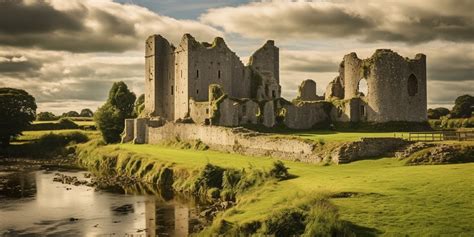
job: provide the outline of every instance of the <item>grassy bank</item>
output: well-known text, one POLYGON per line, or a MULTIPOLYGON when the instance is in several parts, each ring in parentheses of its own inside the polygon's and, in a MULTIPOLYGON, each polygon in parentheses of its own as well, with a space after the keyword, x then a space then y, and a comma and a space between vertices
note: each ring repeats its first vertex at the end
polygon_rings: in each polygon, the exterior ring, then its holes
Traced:
MULTIPOLYGON (((464 235, 469 236, 474 234, 474 218, 472 197, 474 197, 474 188, 473 163, 463 164, 428 166, 405 166, 404 162, 391 158, 381 158, 356 162, 346 165, 322 166, 291 162, 283 162, 295 177, 277 182, 267 178, 263 184, 256 185, 240 193, 237 204, 217 217, 212 226, 204 233, 237 233, 241 231, 269 234, 277 225, 282 227, 303 224, 305 231, 308 235, 319 228, 327 234, 334 230, 338 233, 355 232, 363 235, 376 234, 399 236, 400 235, 464 235), (280 222, 274 216, 292 217, 280 222)), ((175 189, 193 192, 192 184, 196 182, 195 177, 200 177, 207 164, 242 172, 246 170, 260 170, 264 173, 269 173, 273 166, 274 159, 263 157, 253 157, 209 151, 182 150, 160 146, 123 144, 94 147, 94 144, 89 143, 80 147, 82 163, 95 167, 115 165, 117 171, 126 172, 132 175, 142 175, 145 180, 159 182, 161 176, 166 175, 163 171, 167 167, 172 167, 173 174, 183 178, 173 183, 175 189), (159 170, 158 174, 144 171, 159 170)))

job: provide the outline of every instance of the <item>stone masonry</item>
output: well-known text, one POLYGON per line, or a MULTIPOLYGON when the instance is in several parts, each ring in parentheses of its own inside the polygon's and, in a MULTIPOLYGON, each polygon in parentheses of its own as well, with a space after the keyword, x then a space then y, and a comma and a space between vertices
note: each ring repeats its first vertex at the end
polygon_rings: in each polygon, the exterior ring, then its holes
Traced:
POLYGON ((293 129, 310 129, 329 122, 369 122, 382 123, 394 121, 422 122, 427 120, 426 77, 426 56, 418 53, 414 59, 405 58, 388 49, 378 49, 369 59, 359 59, 354 52, 345 56, 339 66, 339 75, 327 86, 325 95, 319 97, 316 93, 316 82, 310 79, 303 81, 298 91, 298 97, 291 102, 281 97, 281 91, 279 69, 279 49, 273 40, 269 40, 249 58, 249 62, 245 65, 219 36, 211 43, 199 42, 191 35, 185 33, 178 46, 174 45, 160 35, 152 35, 146 40, 145 59, 145 109, 138 119, 126 122, 122 142, 148 143, 152 137, 156 137, 161 130, 156 128, 169 123, 193 123, 200 126, 217 126, 236 127, 246 125, 271 127, 284 126, 293 129), (362 93, 361 86, 363 80, 367 82, 368 93, 362 93))

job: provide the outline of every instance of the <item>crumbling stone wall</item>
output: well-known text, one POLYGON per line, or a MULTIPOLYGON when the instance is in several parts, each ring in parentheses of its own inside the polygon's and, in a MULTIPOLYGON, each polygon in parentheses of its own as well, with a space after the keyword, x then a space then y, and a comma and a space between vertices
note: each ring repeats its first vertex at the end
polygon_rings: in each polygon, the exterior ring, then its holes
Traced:
POLYGON ((411 142, 404 140, 400 138, 362 138, 361 141, 351 142, 346 143, 338 147, 332 152, 331 157, 334 163, 347 163, 363 158, 371 157, 375 157, 387 154, 389 152, 393 152, 400 148, 405 146, 411 143, 411 142))
POLYGON ((209 117, 210 106, 208 101, 202 102, 197 102, 192 99, 190 101, 190 116, 193 122, 197 124, 210 124, 209 117))
POLYGON ((290 104, 285 105, 282 107, 286 110, 284 118, 284 124, 288 127, 294 129, 309 129, 320 123, 326 122, 330 119, 328 112, 331 108, 327 102, 320 102, 314 101, 312 102, 301 102, 296 105, 290 104))
POLYGON ((315 101, 319 99, 316 92, 316 82, 310 79, 307 79, 302 82, 298 89, 298 93, 297 100, 304 101, 315 101))
POLYGON ((185 141, 199 140, 214 150, 229 152, 234 152, 246 155, 255 156, 270 156, 287 160, 296 160, 311 163, 317 163, 321 161, 321 158, 313 153, 314 143, 307 141, 295 139, 276 138, 257 133, 241 128, 230 128, 218 126, 202 126, 191 124, 168 123, 163 126, 155 127, 149 127, 149 138, 148 143, 155 144, 172 139, 178 138, 185 141))
POLYGON ((340 76, 335 79, 328 87, 326 93, 327 100, 342 99, 349 101, 355 98, 360 98, 360 101, 350 103, 351 112, 347 114, 350 118, 349 121, 362 121, 381 122, 398 121, 421 122, 427 120, 426 79, 426 56, 418 53, 414 59, 407 59, 388 49, 379 49, 368 59, 359 59, 355 53, 351 53, 345 56, 340 68, 340 76), (368 92, 367 95, 362 95, 359 90, 360 81, 364 79, 367 81, 368 92), (339 92, 342 87, 344 89, 344 93, 339 92), (358 110, 358 114, 353 112, 358 110), (359 108, 353 107, 357 105, 359 108))
POLYGON ((134 129, 134 125, 135 119, 125 119, 125 125, 124 130, 122 134, 121 141, 123 143, 127 143, 133 141, 135 136, 134 129))

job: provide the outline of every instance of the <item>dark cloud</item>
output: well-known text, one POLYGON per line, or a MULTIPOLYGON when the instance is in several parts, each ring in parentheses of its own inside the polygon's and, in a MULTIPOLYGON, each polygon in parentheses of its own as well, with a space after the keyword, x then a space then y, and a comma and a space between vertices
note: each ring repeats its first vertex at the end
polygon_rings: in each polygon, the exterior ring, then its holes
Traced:
POLYGON ((27 4, 23 1, 19 0, 5 0, 0 2, 0 33, 16 35, 21 34, 49 33, 57 30, 74 31, 80 31, 84 29, 82 19, 87 13, 87 9, 83 7, 82 9, 73 11, 66 11, 62 12, 55 9, 49 4, 43 1, 39 1, 33 4, 27 4))
POLYGON ((193 33, 197 36, 209 38, 220 35, 220 32, 209 26, 190 20, 182 21, 158 15, 146 9, 133 5, 116 3, 112 1, 91 1, 69 0, 65 1, 19 0, 0 0, 0 45, 28 48, 38 48, 50 50, 77 52, 121 52, 140 49, 146 37, 151 34, 156 33, 161 34, 175 42, 185 33, 193 33))
POLYGON ((19 78, 34 77, 38 75, 38 70, 42 68, 42 63, 38 60, 34 60, 28 59, 23 56, 0 56, 0 73, 5 76, 7 76, 19 78))
POLYGON ((441 51, 444 53, 439 53, 439 55, 434 55, 434 57, 428 59, 428 72, 430 80, 443 81, 464 81, 472 83, 474 82, 474 48, 469 49, 464 49, 464 51, 453 52, 445 51, 441 51))

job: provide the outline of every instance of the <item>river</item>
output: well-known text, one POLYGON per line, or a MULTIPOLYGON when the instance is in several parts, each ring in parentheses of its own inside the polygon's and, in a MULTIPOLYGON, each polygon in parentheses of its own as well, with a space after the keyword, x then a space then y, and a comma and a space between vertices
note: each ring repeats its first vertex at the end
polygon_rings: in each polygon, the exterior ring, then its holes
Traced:
POLYGON ((202 227, 203 220, 198 217, 199 210, 203 208, 197 202, 176 197, 167 200, 160 195, 154 194, 145 194, 150 192, 125 190, 119 186, 107 189, 107 191, 84 185, 76 185, 54 182, 53 179, 59 174, 70 176, 76 176, 80 180, 90 181, 86 171, 55 171, 35 170, 31 171, 0 172, 0 236, 157 236, 184 236, 197 231, 202 227))

